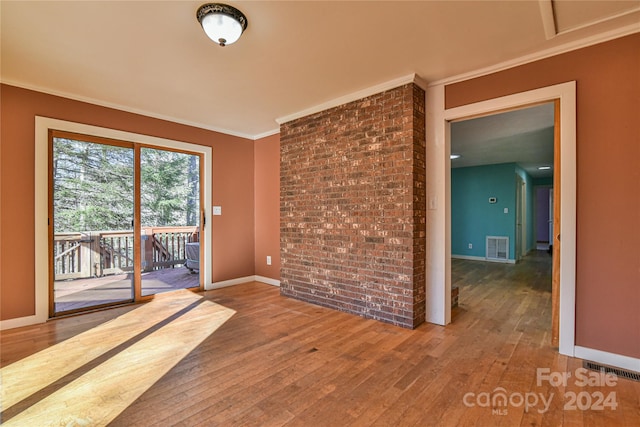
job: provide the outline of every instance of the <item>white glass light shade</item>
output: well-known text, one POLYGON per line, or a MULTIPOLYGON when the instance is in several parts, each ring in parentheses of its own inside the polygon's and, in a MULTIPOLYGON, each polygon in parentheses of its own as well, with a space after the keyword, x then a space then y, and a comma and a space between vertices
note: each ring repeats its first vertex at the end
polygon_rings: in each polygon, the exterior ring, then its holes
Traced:
POLYGON ((202 27, 209 38, 215 42, 224 45, 229 45, 237 41, 241 35, 243 30, 242 27, 238 21, 231 17, 223 14, 210 13, 203 18, 202 23, 202 27))
POLYGON ((215 42, 223 46, 236 42, 247 27, 247 20, 243 13, 237 9, 228 5, 216 3, 203 4, 198 10, 196 15, 204 30, 208 37, 215 42))

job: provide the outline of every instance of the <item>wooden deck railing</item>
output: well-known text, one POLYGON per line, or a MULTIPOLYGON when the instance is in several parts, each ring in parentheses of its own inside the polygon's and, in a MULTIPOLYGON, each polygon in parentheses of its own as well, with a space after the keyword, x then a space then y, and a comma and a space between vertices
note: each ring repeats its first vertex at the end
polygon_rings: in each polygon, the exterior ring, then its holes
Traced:
POLYGON ((156 270, 162 268, 172 267, 178 264, 184 264, 186 261, 186 243, 198 242, 198 232, 197 227, 143 227, 142 232, 143 246, 142 267, 144 271, 156 270))
MULTIPOLYGON (((53 247, 55 280, 61 280, 94 277, 133 271, 134 261, 134 237, 132 231, 89 231, 73 233, 55 233, 53 247)), ((186 243, 198 242, 198 227, 143 227, 141 231, 141 251, 142 271, 149 271, 173 267, 180 264, 184 264, 186 260, 186 243)))

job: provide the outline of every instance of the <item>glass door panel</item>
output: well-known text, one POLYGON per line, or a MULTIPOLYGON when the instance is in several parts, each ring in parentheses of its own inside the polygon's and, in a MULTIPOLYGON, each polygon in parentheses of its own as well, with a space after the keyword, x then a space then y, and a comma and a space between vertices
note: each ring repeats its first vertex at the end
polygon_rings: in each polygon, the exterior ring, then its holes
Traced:
POLYGON ((119 146, 53 136, 52 141, 51 173, 52 177, 52 212, 53 230, 52 241, 53 301, 52 305, 53 315, 130 301, 134 300, 134 236, 133 229, 134 207, 134 151, 132 147, 119 146))
POLYGON ((200 287, 200 245, 199 241, 200 209, 200 159, 198 155, 152 148, 142 147, 140 153, 140 207, 141 229, 141 295, 146 296, 178 289, 200 287))

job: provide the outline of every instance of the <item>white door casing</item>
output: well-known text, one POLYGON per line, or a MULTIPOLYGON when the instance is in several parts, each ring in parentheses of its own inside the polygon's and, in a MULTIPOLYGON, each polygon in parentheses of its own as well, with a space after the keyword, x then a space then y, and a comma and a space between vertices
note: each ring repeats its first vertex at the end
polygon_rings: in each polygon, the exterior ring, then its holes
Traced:
POLYGON ((445 109, 444 84, 430 86, 427 90, 426 123, 427 195, 427 243, 426 318, 428 322, 444 325, 451 323, 451 231, 450 132, 450 122, 474 116, 488 115, 499 111, 520 108, 524 106, 557 100, 560 100, 560 180, 562 184, 560 222, 562 233, 562 243, 560 250, 560 276, 559 353, 573 356, 575 348, 575 284, 576 244, 576 82, 564 83, 449 109, 445 109))

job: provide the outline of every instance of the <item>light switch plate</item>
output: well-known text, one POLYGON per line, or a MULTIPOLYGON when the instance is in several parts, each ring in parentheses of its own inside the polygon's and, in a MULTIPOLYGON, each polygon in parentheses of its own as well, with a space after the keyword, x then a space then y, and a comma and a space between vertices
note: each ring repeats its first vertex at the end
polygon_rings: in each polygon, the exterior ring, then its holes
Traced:
POLYGON ((429 210, 436 210, 437 208, 437 198, 434 196, 430 197, 429 198, 429 210))
POLYGON ((222 211, 221 206, 213 206, 213 215, 222 215, 222 211))

